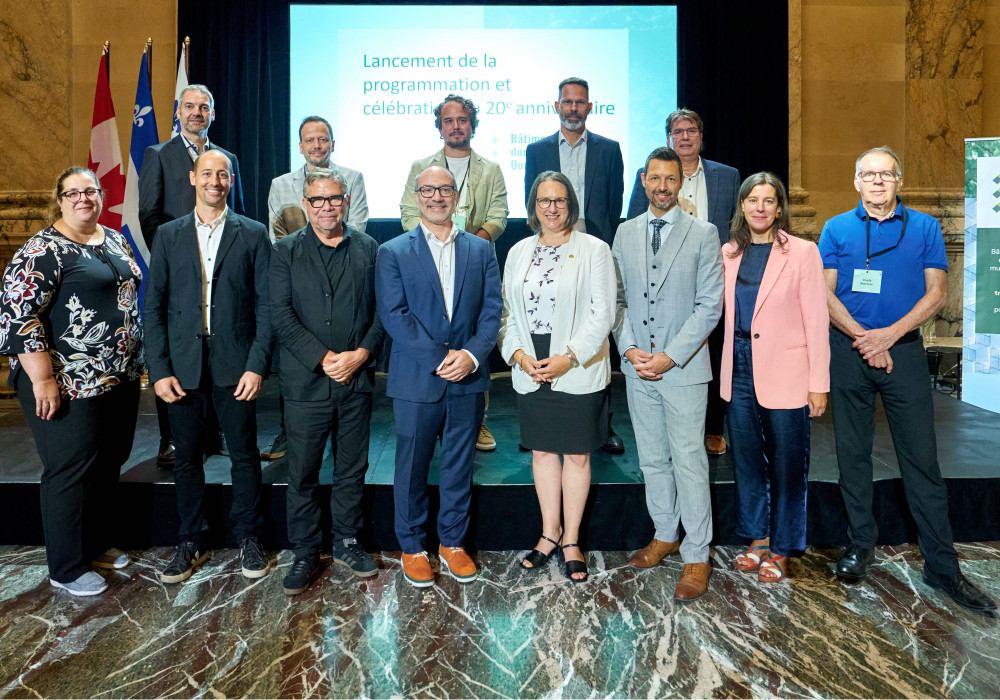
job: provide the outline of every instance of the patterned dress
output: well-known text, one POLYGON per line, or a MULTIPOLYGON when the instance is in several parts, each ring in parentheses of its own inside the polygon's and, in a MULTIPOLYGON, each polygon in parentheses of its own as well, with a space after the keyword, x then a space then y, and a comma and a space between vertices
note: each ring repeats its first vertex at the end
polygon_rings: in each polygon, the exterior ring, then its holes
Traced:
POLYGON ((10 355, 11 369, 9 382, 14 387, 20 368, 16 354, 46 351, 50 354, 54 374, 64 399, 89 398, 108 391, 124 380, 137 380, 142 372, 142 335, 138 298, 142 273, 127 242, 118 231, 105 228, 105 241, 97 246, 81 244, 69 239, 50 226, 33 236, 14 256, 4 273, 0 293, 0 354, 10 355))

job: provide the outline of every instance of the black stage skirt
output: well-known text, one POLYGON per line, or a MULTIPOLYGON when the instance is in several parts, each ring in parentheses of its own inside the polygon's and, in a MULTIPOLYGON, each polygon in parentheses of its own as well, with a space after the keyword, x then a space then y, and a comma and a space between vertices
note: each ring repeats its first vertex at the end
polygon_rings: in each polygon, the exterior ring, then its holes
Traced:
MULTIPOLYGON (((572 394, 552 390, 551 384, 541 384, 538 390, 527 394, 518 394, 517 401, 522 446, 529 449, 564 454, 588 454, 600 448, 607 442, 609 423, 608 392, 604 389, 588 394, 572 394)), ((537 355, 536 359, 544 359, 550 356, 550 334, 531 335, 537 355)))

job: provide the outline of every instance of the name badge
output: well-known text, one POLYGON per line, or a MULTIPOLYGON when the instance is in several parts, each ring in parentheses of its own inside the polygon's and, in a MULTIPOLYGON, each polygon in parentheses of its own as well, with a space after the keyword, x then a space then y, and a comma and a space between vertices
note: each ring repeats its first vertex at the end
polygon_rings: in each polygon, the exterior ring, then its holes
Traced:
POLYGON ((877 270, 855 269, 854 274, 852 292, 872 293, 876 294, 880 293, 882 277, 882 270, 877 270))
POLYGON ((467 216, 466 212, 458 213, 460 212, 455 212, 452 217, 452 220, 455 226, 460 230, 466 230, 467 216))

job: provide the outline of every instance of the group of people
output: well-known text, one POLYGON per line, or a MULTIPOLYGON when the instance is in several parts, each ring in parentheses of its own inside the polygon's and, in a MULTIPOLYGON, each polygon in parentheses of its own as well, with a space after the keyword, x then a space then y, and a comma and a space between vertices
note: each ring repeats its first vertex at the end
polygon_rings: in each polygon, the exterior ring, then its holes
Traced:
POLYGON ((619 354, 654 536, 628 563, 646 569, 677 553, 684 563, 674 597, 690 602, 708 590, 713 529, 707 456, 731 449, 737 488, 737 533, 749 543, 733 565, 767 583, 782 581, 806 544, 810 419, 823 414, 832 393, 837 452, 850 541, 835 571, 846 582, 865 579, 878 539, 871 505, 874 396, 882 396, 925 563, 924 580, 973 611, 991 615, 996 605, 962 576, 952 541, 945 487, 936 458, 930 386, 918 328, 945 303, 947 267, 939 224, 902 204, 900 159, 886 146, 860 155, 854 173, 859 206, 826 222, 818 247, 793 235, 787 190, 775 175, 761 171, 741 181, 736 169, 701 158, 704 125, 696 112, 679 109, 666 118, 667 146, 654 149, 637 175, 627 220, 619 225, 624 177, 620 146, 586 129, 591 106, 587 81, 570 77, 559 84, 559 131, 527 148, 525 183, 529 235, 511 248, 501 274, 492 244, 507 228, 506 188, 499 167, 470 149, 479 117, 472 101, 451 94, 433 111, 443 149, 413 163, 400 205, 404 234, 380 245, 364 231, 368 213, 362 175, 333 163, 333 130, 322 117, 306 117, 298 130, 305 164, 271 183, 268 228, 242 215, 237 158, 207 140, 215 103, 205 86, 191 85, 178 102, 181 135, 147 150, 140 178, 143 232, 152 250, 141 323, 138 304, 139 269, 120 234, 98 224, 103 194, 95 174, 77 166, 60 175, 55 191, 58 219, 19 249, 4 274, 0 314, 0 352, 11 356, 12 377, 42 460, 41 502, 51 583, 79 595, 99 594, 107 584, 91 567, 126 567, 129 556, 113 548, 102 503, 130 451, 143 362, 167 418, 181 525, 173 558, 160 574, 164 583, 184 582, 204 559, 204 456, 207 436, 221 427, 232 463, 232 521, 245 577, 264 577, 275 563, 262 544, 261 457, 254 405, 269 369, 278 368, 283 429, 267 456, 288 455, 287 523, 295 558, 282 583, 289 596, 305 590, 318 572, 322 542, 318 476, 326 442, 333 445, 334 471, 330 502, 334 561, 361 577, 378 575, 377 564, 359 541, 376 354, 391 337, 387 387, 395 420, 394 522, 406 582, 430 587, 428 468, 436 448, 441 453, 440 498, 436 529, 440 570, 465 584, 478 576, 467 550, 474 451, 496 446, 485 424, 492 347, 511 368, 523 449, 529 450, 541 517, 541 537, 520 565, 534 571, 558 553, 570 582, 589 578, 580 532, 591 479, 590 453, 610 445, 611 352, 619 354), (719 408, 728 418, 730 445, 725 444, 719 408))

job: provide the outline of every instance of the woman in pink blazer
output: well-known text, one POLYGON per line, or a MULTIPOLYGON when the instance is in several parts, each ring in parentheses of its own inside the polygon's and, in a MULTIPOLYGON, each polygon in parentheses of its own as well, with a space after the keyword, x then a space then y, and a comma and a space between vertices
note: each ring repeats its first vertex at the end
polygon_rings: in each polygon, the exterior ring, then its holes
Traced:
POLYGON ((731 223, 730 240, 723 248, 725 280, 724 303, 725 334, 720 381, 722 399, 726 401, 737 494, 738 534, 752 541, 747 551, 739 555, 733 565, 741 571, 756 571, 761 582, 778 582, 787 575, 787 558, 803 554, 806 544, 806 504, 810 438, 810 418, 824 414, 829 388, 829 317, 821 257, 815 244, 790 235, 790 212, 785 187, 773 173, 761 172, 748 177, 740 187, 737 211, 731 223))

